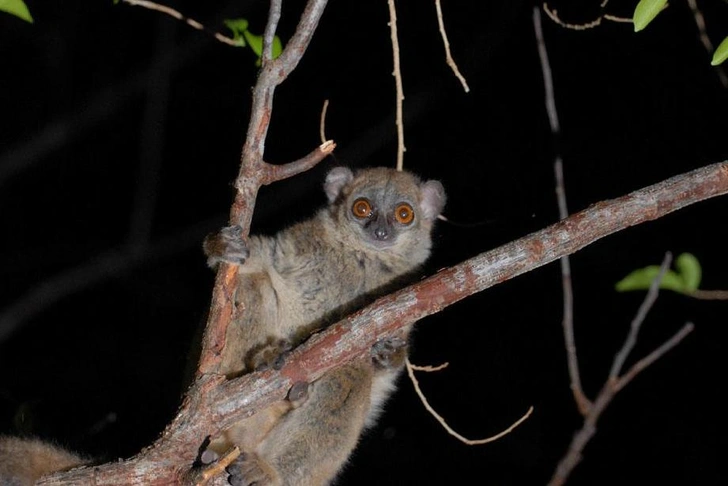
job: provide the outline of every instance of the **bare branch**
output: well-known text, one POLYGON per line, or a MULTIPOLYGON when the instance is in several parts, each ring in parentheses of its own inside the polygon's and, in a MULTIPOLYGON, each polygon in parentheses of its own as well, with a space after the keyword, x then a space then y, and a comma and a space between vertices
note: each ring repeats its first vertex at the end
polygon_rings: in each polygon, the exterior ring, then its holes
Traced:
POLYGON ((457 65, 452 57, 449 43, 445 29, 444 24, 441 5, 441 0, 435 0, 439 30, 442 38, 446 56, 446 63, 452 69, 454 74, 461 83, 465 92, 468 93, 470 89, 464 76, 461 74, 457 65))
POLYGON ((416 371, 429 372, 435 372, 440 371, 448 367, 450 363, 446 362, 438 366, 424 365, 415 365, 409 362, 409 367, 416 371))
POLYGON ((661 265, 658 275, 654 278, 646 295, 637 313, 631 323, 630 330, 624 344, 614 359, 609 375, 609 379, 616 380, 621 372, 622 367, 627 358, 637 341, 637 335, 645 318, 657 299, 659 292, 659 287, 665 273, 671 264, 672 256, 670 252, 667 252, 661 265))
POLYGON ((403 159, 406 149, 404 143, 403 108, 402 104, 404 99, 401 70, 400 66, 399 47, 397 32, 397 21, 396 10, 394 0, 388 0, 389 14, 390 18, 389 22, 393 56, 393 76, 395 77, 396 99, 396 123, 398 139, 398 144, 396 170, 403 171, 403 159))
POLYGON ((272 60, 272 48, 276 30, 281 14, 281 6, 282 0, 271 0, 267 24, 264 33, 263 39, 262 62, 268 62, 272 60))
POLYGON ((614 382, 615 391, 619 391, 631 381, 638 373, 642 371, 661 357, 667 352, 681 342, 694 328, 693 323, 687 323, 671 338, 632 366, 628 372, 614 382))
POLYGON ((664 259, 659 273, 654 279, 644 300, 632 322, 630 331, 622 347, 615 356, 614 363, 608 377, 594 402, 585 416, 583 426, 574 436, 567 452, 560 461, 550 481, 548 486, 558 486, 563 485, 573 470, 581 460, 583 450, 596 432, 596 424, 601 415, 617 393, 633 379, 636 375, 658 359, 675 346, 693 329, 693 325, 688 322, 681 330, 651 353, 637 362, 626 374, 620 377, 619 374, 624 362, 636 343, 637 335, 642 323, 657 297, 660 283, 671 262, 671 256, 668 252, 664 259))
POLYGON ((573 470, 581 460, 584 448, 596 432, 596 424, 601 415, 617 393, 638 373, 675 346, 693 329, 692 324, 687 324, 679 332, 634 366, 627 375, 617 380, 608 379, 598 395, 589 413, 585 418, 583 426, 574 436, 567 452, 559 463, 553 476, 547 486, 560 486, 564 484, 573 470))
POLYGON ((630 18, 620 17, 608 14, 604 14, 606 15, 603 15, 603 19, 611 21, 617 23, 633 23, 633 20, 630 18))
MULTIPOLYGON (((581 383, 574 329, 573 306, 573 294, 571 270, 569 257, 565 256, 560 259, 562 278, 563 304, 563 315, 562 326, 567 354, 567 362, 570 379, 570 386, 577 408, 582 415, 586 415, 591 407, 591 402, 584 393, 581 383)), ((557 158, 555 162, 555 168, 557 184, 556 189, 560 215, 562 220, 568 217, 565 194, 562 163, 561 159, 557 158)))
POLYGON ((572 30, 578 30, 576 31, 587 30, 599 26, 601 23, 602 18, 600 17, 593 21, 581 24, 577 24, 567 23, 561 20, 556 9, 551 9, 545 1, 542 6, 544 11, 550 19, 558 25, 565 28, 572 30))
POLYGON ((706 300, 728 300, 728 290, 704 290, 698 289, 684 295, 686 295, 697 299, 706 300))
MULTIPOLYGON (((419 383, 414 374, 414 366, 407 359, 405 363, 409 378, 413 384, 416 392, 425 408, 441 425, 448 433, 467 445, 482 445, 496 440, 508 434, 530 416, 533 411, 533 406, 529 407, 525 415, 518 420, 505 430, 491 437, 480 439, 469 439, 459 434, 450 427, 441 415, 436 412, 429 403, 421 389, 419 383)), ((426 371, 433 371, 431 368, 426 371)))
POLYGON ((320 118, 320 124, 319 128, 320 138, 322 143, 326 142, 325 127, 326 117, 329 103, 329 99, 325 99, 323 104, 321 113, 320 118))
MULTIPOLYGON (((533 7, 532 18, 537 44, 544 85, 544 89, 546 101, 546 108, 549 119, 550 128, 553 135, 560 135, 560 126, 556 109, 553 85, 553 80, 547 51, 544 40, 540 11, 538 7, 533 7)), ((562 219, 565 216, 561 214, 562 219)))
MULTIPOLYGON (((562 278, 563 304, 563 315, 562 326, 567 354, 567 362, 570 379, 570 386, 579 412, 583 415, 587 415, 591 403, 582 390, 575 340, 573 317, 573 294, 570 261, 567 255, 560 259, 562 278)), ((546 108, 553 137, 558 140, 560 133, 560 125, 556 108, 552 77, 548 54, 544 40, 540 11, 538 7, 534 7, 532 16, 542 72, 546 102, 546 108)), ((555 157, 554 167, 556 183, 556 193, 560 219, 567 219, 568 213, 561 155, 557 153, 555 157)))
MULTIPOLYGON (((601 25, 602 20, 607 20, 620 23, 632 23, 632 19, 628 18, 624 18, 604 13, 603 13, 594 20, 592 21, 579 24, 568 23, 561 20, 556 9, 551 9, 545 1, 542 5, 544 11, 553 22, 562 27, 571 30, 581 31, 590 29, 601 25)), ((606 6, 607 2, 602 2, 601 7, 603 10, 606 6)))
POLYGON ((284 179, 289 178, 306 171, 312 168, 327 156, 331 154, 337 146, 333 141, 329 140, 324 142, 310 153, 302 158, 292 162, 282 165, 269 165, 262 182, 264 186, 284 179))
MULTIPOLYGON (((283 82, 292 71, 296 68, 309 44, 326 6, 328 0, 309 0, 293 35, 284 48, 279 57, 269 63, 270 69, 263 69, 264 73, 279 84, 283 82)), ((276 18, 272 23, 269 18, 269 22, 265 29, 266 35, 274 36, 273 26, 278 24, 276 18)), ((281 0, 273 0, 278 4, 281 0)), ((260 78, 257 85, 261 85, 260 78)))

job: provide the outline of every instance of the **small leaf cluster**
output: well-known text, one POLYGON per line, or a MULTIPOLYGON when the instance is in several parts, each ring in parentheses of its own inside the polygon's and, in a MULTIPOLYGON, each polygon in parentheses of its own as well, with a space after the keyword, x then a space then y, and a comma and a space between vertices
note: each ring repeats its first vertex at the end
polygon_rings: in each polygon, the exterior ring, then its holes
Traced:
MULTIPOLYGON (((675 270, 667 270, 664 275, 660 283, 660 288, 670 290, 681 293, 689 294, 697 290, 699 287, 702 276, 702 271, 701 266, 697 258, 693 255, 689 253, 681 253, 675 261, 675 270)), ((656 265, 652 265, 633 271, 615 285, 616 290, 620 292, 648 289, 660 272, 660 267, 656 265)))

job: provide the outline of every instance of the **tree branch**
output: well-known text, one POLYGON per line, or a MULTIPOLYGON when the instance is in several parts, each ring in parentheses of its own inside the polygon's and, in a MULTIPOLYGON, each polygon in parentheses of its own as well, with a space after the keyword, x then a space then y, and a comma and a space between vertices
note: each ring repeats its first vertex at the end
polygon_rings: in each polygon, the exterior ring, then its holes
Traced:
POLYGON ((665 256, 658 275, 654 278, 640 308, 631 323, 630 330, 622 346, 615 356, 611 370, 595 401, 589 409, 584 414, 584 421, 582 427, 574 436, 565 455, 560 460, 548 486, 560 486, 564 484, 573 470, 581 462, 583 450, 596 433, 596 425, 600 417, 617 393, 625 386, 639 373, 654 362, 679 343, 694 328, 691 323, 686 324, 681 330, 651 353, 635 363, 627 373, 620 376, 621 370, 624 363, 636 344, 639 331, 648 313, 653 306, 659 293, 659 287, 665 273, 669 267, 673 256, 668 252, 665 256))
MULTIPOLYGON (((295 32, 279 57, 271 61, 269 54, 264 53, 262 69, 253 91, 250 120, 241 156, 241 167, 235 185, 237 193, 231 209, 230 224, 242 226, 244 235, 248 235, 255 201, 260 187, 307 170, 315 165, 335 149, 334 142, 325 142, 306 157, 282 166, 273 166, 263 161, 266 136, 272 113, 273 96, 277 86, 282 83, 297 65, 308 46, 328 0, 310 0, 305 8, 295 32)), ((201 357, 197 372, 198 377, 206 373, 215 373, 219 364, 228 326, 232 318, 237 266, 221 265, 216 278, 210 311, 203 340, 201 357)), ((280 14, 280 0, 272 0, 264 36, 267 47, 272 42, 280 14)))
POLYGON ((547 486, 562 486, 566 481, 573 470, 582 459, 582 451, 595 434, 597 430, 596 425, 598 420, 617 393, 640 372, 682 341, 682 339, 694 329, 692 323, 687 323, 675 335, 633 366, 628 373, 616 380, 609 378, 605 383, 584 420, 582 428, 575 434, 565 455, 560 462, 547 486))

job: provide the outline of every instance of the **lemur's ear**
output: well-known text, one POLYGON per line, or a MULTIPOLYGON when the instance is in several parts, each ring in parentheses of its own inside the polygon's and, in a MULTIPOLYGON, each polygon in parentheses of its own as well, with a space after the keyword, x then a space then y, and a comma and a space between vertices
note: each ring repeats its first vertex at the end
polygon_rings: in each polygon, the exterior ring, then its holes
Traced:
POLYGON ((336 167, 327 174, 324 185, 324 189, 330 204, 338 198, 343 187, 353 179, 353 173, 349 168, 343 167, 336 167))

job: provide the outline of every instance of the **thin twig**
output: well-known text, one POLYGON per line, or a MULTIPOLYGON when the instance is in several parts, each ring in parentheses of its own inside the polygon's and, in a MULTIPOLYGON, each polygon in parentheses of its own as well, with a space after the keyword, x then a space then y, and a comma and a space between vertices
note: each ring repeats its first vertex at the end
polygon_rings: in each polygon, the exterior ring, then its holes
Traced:
POLYGON ((631 323, 630 331, 621 349, 615 357, 609 375, 609 379, 616 380, 620 373, 626 359, 636 343, 638 334, 642 324, 648 313, 654 304, 659 294, 659 286, 664 276, 672 261, 672 256, 669 251, 665 255, 658 274, 653 280, 645 297, 637 313, 631 323))
POLYGON ((614 381, 615 391, 619 391, 625 386, 638 374, 682 341, 694 328, 693 323, 686 323, 675 335, 652 352, 637 362, 621 377, 614 381))
POLYGON ((389 13, 390 19, 389 23, 393 57, 393 76, 395 77, 396 99, 396 122, 398 142, 396 169, 399 171, 403 171, 403 163, 404 153, 406 150, 404 142, 403 107, 404 96, 399 54, 400 53, 397 30, 397 21, 396 10, 394 0, 388 0, 389 13))
MULTIPOLYGON (((561 220, 568 218, 569 215, 566 201, 563 168, 563 163, 560 157, 557 157, 554 166, 556 185, 557 202, 559 210, 559 216, 561 220)), ((570 266, 568 256, 560 260, 565 263, 563 271, 569 278, 568 279, 570 282, 570 266)))
POLYGON ((469 439, 461 435, 452 429, 442 417, 431 406, 424 395, 414 374, 414 367, 407 359, 405 363, 408 375, 414 386, 416 392, 426 409, 442 426, 448 433, 467 445, 480 445, 492 442, 508 434, 529 417, 533 411, 533 406, 530 407, 524 416, 519 419, 509 427, 503 431, 491 437, 480 439, 469 439))
MULTIPOLYGON (((562 278, 563 304, 563 315, 562 326, 567 354, 567 362, 570 379, 570 387, 579 412, 583 415, 587 414, 592 402, 584 394, 581 382, 575 341, 573 317, 573 294, 570 261, 568 255, 560 259, 562 278)), ((539 7, 533 7, 533 21, 544 85, 547 112, 552 136, 557 140, 560 136, 560 126, 555 101, 552 75, 547 51, 544 40, 540 11, 539 7)), ((569 214, 567 205, 563 172, 563 165, 561 157, 557 152, 555 158, 554 167, 556 183, 556 193, 560 219, 566 219, 569 214)))
POLYGON ((239 41, 213 31, 209 29, 199 22, 185 16, 181 13, 169 7, 153 2, 145 0, 122 0, 122 2, 132 6, 138 6, 163 13, 184 22, 192 28, 205 32, 211 35, 221 42, 234 47, 241 47, 243 44, 239 41))
POLYGON ((608 14, 603 15, 603 19, 611 21, 617 23, 633 23, 633 20, 630 18, 620 17, 608 14))
POLYGON ((552 9, 544 2, 542 6, 544 11, 550 19, 558 25, 567 29, 581 31, 590 29, 599 26, 601 23, 602 17, 598 17, 597 19, 590 22, 579 24, 566 23, 559 18, 558 13, 556 9, 552 9))
MULTIPOLYGON (((552 74, 548 57, 548 53, 544 41, 540 11, 538 7, 534 7, 532 17, 541 67, 546 101, 546 110, 549 118, 549 122, 552 135, 557 136, 560 134, 560 126, 556 109, 552 74)), ((564 214, 560 215, 563 219, 564 214)))
MULTIPOLYGON (((632 19, 628 18, 624 18, 604 13, 592 21, 579 24, 568 23, 561 20, 556 9, 551 9, 545 1, 542 5, 543 10, 552 21, 561 27, 572 30, 582 31, 594 28, 602 24, 602 20, 607 20, 622 23, 632 23, 632 19)), ((606 5, 606 1, 601 4, 602 10, 606 5)))
POLYGON ((284 164, 278 165, 267 165, 266 170, 261 179, 261 184, 266 185, 295 176, 312 168, 327 156, 331 154, 337 146, 332 140, 325 141, 310 153, 298 160, 284 164))
POLYGON ((698 299, 705 300, 728 300, 728 290, 702 290, 698 289, 691 292, 685 293, 685 295, 698 299))
POLYGON ((410 367, 415 371, 430 372, 435 372, 440 371, 448 367, 450 363, 446 362, 438 366, 424 365, 415 365, 410 363, 410 367))
POLYGON ((324 101, 320 117, 320 124, 319 129, 321 142, 323 143, 326 141, 325 128, 326 118, 329 101, 328 99, 324 100, 324 101))
MULTIPOLYGON (((573 294, 571 270, 569 257, 565 256, 560 259, 562 278, 563 304, 563 316, 562 325, 567 355, 567 363, 570 380, 570 386, 577 408, 582 415, 586 415, 593 404, 585 394, 581 382, 575 338, 573 312, 573 294)), ((556 190, 561 220, 568 218, 568 211, 566 205, 565 188, 563 180, 563 165, 561 159, 557 157, 554 166, 556 177, 556 190)))
MULTIPOLYGON (((704 17, 697 4, 697 0, 688 0, 688 3, 693 14, 693 17, 699 32, 699 38, 705 49, 710 56, 712 56, 714 49, 713 45, 707 33, 704 17)), ((718 76, 720 81, 724 88, 728 88, 728 76, 721 65, 714 66, 715 71, 718 76)))
POLYGON ((441 5, 441 0, 435 0, 435 3, 439 28, 446 54, 446 62, 462 85, 464 90, 466 93, 470 91, 470 89, 465 78, 460 72, 458 67, 451 55, 450 47, 447 35, 445 30, 441 5))

